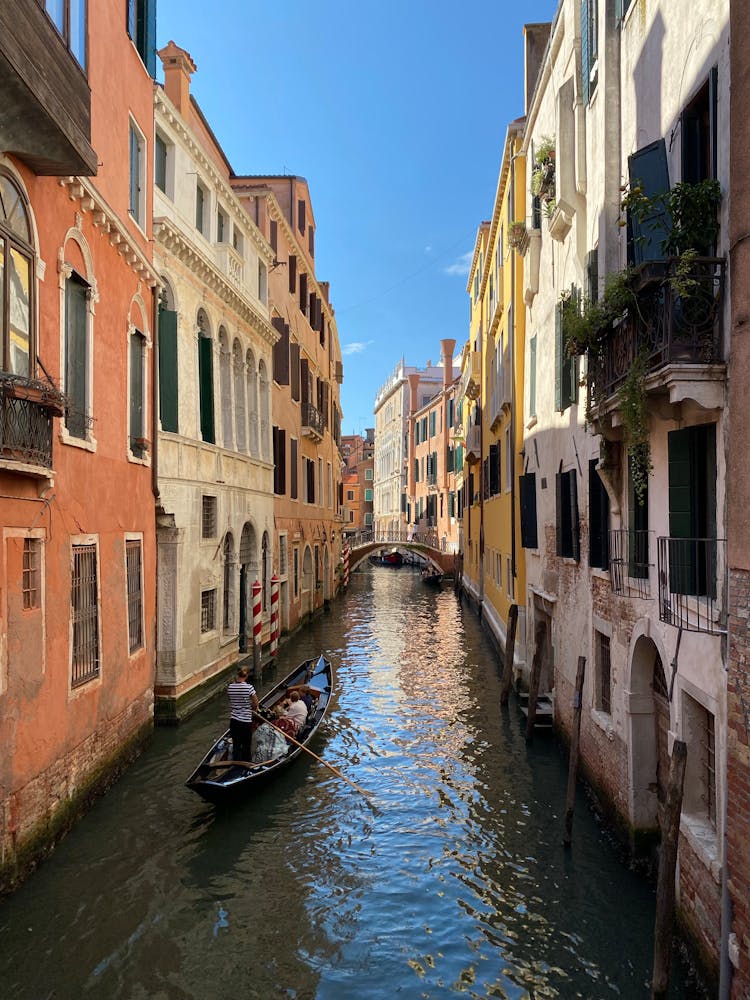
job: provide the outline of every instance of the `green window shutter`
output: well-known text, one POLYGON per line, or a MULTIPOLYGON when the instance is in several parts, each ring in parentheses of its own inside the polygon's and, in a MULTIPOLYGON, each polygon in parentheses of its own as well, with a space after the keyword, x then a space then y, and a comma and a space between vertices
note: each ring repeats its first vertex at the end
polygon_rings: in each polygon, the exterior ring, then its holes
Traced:
POLYGON ((158 338, 159 391, 160 415, 162 431, 178 433, 178 428, 177 321, 177 312, 160 308, 159 313, 158 338))
MULTIPOLYGON (((649 217, 640 220, 628 215, 629 237, 629 258, 635 266, 647 261, 664 258, 664 245, 671 229, 671 220, 665 209, 657 207, 649 217)), ((628 157, 629 180, 631 185, 639 182, 644 194, 649 197, 666 193, 670 187, 665 141, 661 138, 628 157)))
POLYGON ((521 544, 523 548, 533 549, 538 548, 536 490, 536 478, 534 472, 519 476, 520 521, 521 519, 521 544))
POLYGON ((455 517, 455 495, 453 491, 449 491, 448 496, 448 517, 455 517))
POLYGON ((580 561, 580 533, 579 510, 577 498, 577 478, 575 470, 571 470, 568 474, 568 485, 570 493, 570 521, 571 543, 572 557, 576 562, 580 561))
POLYGON ((562 342, 562 305, 558 302, 555 307, 555 409, 559 412, 563 411, 562 379, 563 379, 562 371, 564 358, 564 346, 562 342))
POLYGON ((212 342, 210 337, 199 336, 199 384, 200 406, 200 426, 202 439, 209 443, 215 443, 214 418, 213 371, 212 342))
POLYGON ((129 202, 129 210, 135 219, 139 221, 139 143, 137 134, 131 124, 129 133, 130 173, 129 202))
POLYGON ((157 4, 156 0, 143 0, 144 11, 143 16, 143 50, 141 54, 149 74, 154 80, 156 76, 156 8, 157 4))
POLYGON ((145 345, 143 336, 137 331, 130 336, 130 402, 129 425, 130 449, 133 455, 142 457, 144 453, 144 447, 141 439, 145 438, 143 418, 144 398, 144 367, 143 362, 145 345))
POLYGON ((66 347, 65 362, 65 389, 68 405, 66 416, 66 426, 69 433, 75 437, 85 439, 87 427, 88 393, 87 389, 88 349, 87 326, 87 297, 88 287, 78 275, 74 273, 66 282, 65 291, 65 343, 66 347))
POLYGON ((674 538, 688 538, 693 536, 693 514, 691 480, 691 428, 668 432, 669 530, 670 536, 674 538))

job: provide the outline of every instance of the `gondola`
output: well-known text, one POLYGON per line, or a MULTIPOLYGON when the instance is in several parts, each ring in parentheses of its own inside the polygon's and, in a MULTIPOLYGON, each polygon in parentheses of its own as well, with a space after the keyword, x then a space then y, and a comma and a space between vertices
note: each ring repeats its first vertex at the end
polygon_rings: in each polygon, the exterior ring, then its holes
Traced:
POLYGON ((272 717, 274 707, 285 698, 288 688, 304 684, 316 693, 305 724, 294 738, 295 743, 279 735, 281 753, 267 760, 235 763, 232 759, 232 742, 229 729, 217 740, 184 784, 207 801, 214 803, 226 803, 243 797, 269 781, 301 754, 307 756, 299 745, 306 746, 318 731, 331 701, 333 678, 331 662, 322 655, 317 659, 307 659, 260 699, 260 715, 272 717))
POLYGON ((443 574, 433 568, 429 569, 426 568, 421 571, 421 576, 422 580, 426 585, 438 588, 442 585, 443 574))

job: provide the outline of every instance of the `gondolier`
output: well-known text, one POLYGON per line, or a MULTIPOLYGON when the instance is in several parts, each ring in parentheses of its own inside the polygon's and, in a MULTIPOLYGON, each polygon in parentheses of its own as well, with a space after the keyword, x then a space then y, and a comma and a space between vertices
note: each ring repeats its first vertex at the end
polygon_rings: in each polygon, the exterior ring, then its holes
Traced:
POLYGON ((228 685, 228 695, 230 703, 230 731, 233 747, 233 760, 249 761, 251 757, 251 746, 253 711, 258 709, 259 703, 255 690, 249 679, 249 672, 247 667, 240 667, 235 680, 228 685))

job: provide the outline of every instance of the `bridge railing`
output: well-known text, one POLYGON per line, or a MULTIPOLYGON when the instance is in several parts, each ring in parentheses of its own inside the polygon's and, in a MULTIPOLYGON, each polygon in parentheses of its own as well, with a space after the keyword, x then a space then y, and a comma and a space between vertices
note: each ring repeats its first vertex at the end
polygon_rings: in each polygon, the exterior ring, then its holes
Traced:
POLYGON ((441 538, 435 529, 407 529, 384 531, 369 529, 352 533, 347 535, 346 542, 351 548, 373 543, 385 545, 412 544, 424 545, 440 551, 454 553, 458 551, 457 543, 449 541, 444 534, 441 538))

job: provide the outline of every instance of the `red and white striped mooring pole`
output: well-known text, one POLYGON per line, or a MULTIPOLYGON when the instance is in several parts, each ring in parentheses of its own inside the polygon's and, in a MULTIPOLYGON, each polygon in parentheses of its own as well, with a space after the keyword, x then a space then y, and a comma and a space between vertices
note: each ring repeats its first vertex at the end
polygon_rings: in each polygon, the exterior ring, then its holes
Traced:
POLYGON ((344 589, 348 589, 349 579, 349 564, 350 548, 348 544, 344 548, 343 578, 344 589))
POLYGON ((278 649, 279 627, 279 580, 275 573, 271 579, 271 617, 270 626, 271 630, 270 643, 270 653, 271 657, 276 657, 278 649))
POLYGON ((252 586, 252 625, 253 647, 253 658, 254 674, 259 674, 261 670, 261 638, 262 618, 261 583, 257 579, 252 586))

